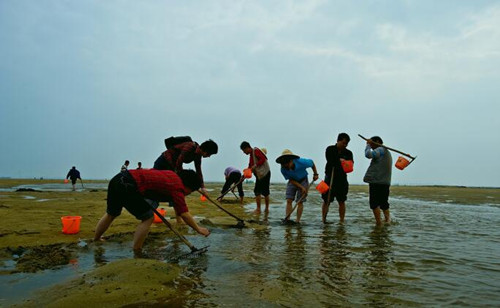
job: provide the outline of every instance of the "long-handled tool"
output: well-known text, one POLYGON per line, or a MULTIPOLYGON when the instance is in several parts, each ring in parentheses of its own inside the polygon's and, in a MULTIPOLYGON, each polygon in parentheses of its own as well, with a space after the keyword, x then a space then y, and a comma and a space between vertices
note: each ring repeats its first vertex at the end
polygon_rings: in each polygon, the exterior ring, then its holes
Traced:
POLYGON ((302 194, 301 198, 297 201, 295 205, 287 216, 283 219, 282 218, 282 223, 284 223, 288 222, 290 217, 300 203, 305 199, 308 194, 308 192, 310 188, 313 184, 315 181, 313 180, 309 185, 307 189, 306 193, 302 194))
POLYGON ((84 188, 83 182, 81 178, 80 180, 82 188, 84 188))
POLYGON ((326 210, 325 208, 326 213, 322 213, 326 216, 323 217, 324 221, 327 214, 328 214, 331 198, 331 192, 333 183, 334 173, 335 166, 332 163, 332 168, 331 175, 329 183, 329 187, 326 204, 326 210))
POLYGON ((164 216, 159 213, 155 207, 151 204, 149 204, 154 213, 158 216, 167 227, 173 232, 190 248, 191 252, 185 255, 180 256, 178 259, 186 256, 199 255, 208 251, 208 246, 206 246, 202 248, 197 248, 192 244, 181 234, 166 220, 164 216))
POLYGON ((245 226, 245 224, 244 220, 231 213, 218 204, 214 201, 206 194, 203 191, 199 190, 198 191, 199 193, 204 196, 213 204, 230 216, 236 219, 238 222, 236 226, 236 227, 241 228, 245 226))
MULTIPOLYGON (((408 157, 412 160, 408 163, 414 162, 412 161, 416 159, 416 155, 415 157, 410 155, 410 154, 405 153, 395 149, 389 147, 382 144, 380 144, 376 142, 372 141, 372 142, 378 146, 380 146, 392 151, 408 157)), ((359 134, 357 135, 366 141, 370 139, 368 139, 359 134)))

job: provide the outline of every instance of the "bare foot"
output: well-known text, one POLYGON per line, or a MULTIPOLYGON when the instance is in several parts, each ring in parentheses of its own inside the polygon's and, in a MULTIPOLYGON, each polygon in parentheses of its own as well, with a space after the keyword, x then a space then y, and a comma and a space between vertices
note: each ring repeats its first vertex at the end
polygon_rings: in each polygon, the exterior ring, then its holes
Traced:
POLYGON ((260 209, 256 209, 256 211, 255 209, 253 213, 256 214, 261 214, 261 210, 260 209))

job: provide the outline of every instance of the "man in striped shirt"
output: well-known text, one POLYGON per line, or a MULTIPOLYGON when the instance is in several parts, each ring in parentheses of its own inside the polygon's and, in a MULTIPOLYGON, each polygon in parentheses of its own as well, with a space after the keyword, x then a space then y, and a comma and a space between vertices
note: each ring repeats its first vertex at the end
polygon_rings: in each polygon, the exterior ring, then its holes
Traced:
POLYGON ((172 204, 177 215, 181 217, 184 222, 200 234, 206 236, 210 234, 209 230, 199 226, 189 212, 184 197, 200 187, 200 181, 194 170, 184 170, 178 173, 168 170, 142 169, 136 169, 121 172, 111 179, 108 188, 106 214, 101 218, 96 227, 94 241, 101 240, 101 237, 110 226, 114 219, 120 215, 123 207, 134 216, 141 221, 137 227, 134 235, 133 246, 134 251, 140 251, 147 236, 154 217, 151 207, 157 207, 159 202, 163 202, 167 201, 172 204))

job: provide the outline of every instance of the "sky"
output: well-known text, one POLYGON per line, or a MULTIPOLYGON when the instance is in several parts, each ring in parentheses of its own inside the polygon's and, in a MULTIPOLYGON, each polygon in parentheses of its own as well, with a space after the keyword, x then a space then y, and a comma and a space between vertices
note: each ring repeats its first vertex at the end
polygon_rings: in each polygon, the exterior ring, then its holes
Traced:
POLYGON ((365 142, 357 135, 382 137, 386 145, 418 157, 403 171, 393 169, 392 183, 402 185, 454 185, 500 187, 500 119, 500 2, 480 0, 332 1, 104 1, 0 0, 0 177, 29 178, 64 178, 71 166, 76 166, 84 179, 109 179, 118 173, 125 159, 130 160, 133 169, 139 160, 148 168, 165 149, 163 139, 173 135, 188 135, 200 143, 211 138, 219 144, 219 153, 202 161, 205 181, 224 181, 223 173, 227 165, 245 169, 249 158, 238 148, 242 141, 267 149, 274 182, 285 182, 274 160, 286 149, 314 161, 323 178, 326 147, 335 143, 338 133, 345 132, 352 137, 348 147, 354 154, 354 172, 349 175, 349 183, 360 185, 370 161, 364 157, 365 142))

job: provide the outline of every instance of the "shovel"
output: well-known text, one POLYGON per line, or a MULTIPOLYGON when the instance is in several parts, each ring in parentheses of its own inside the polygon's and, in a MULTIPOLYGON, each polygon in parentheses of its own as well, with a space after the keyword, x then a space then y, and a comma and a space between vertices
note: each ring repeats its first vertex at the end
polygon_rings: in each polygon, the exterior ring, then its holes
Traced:
POLYGON ((240 228, 241 228, 245 227, 245 223, 242 219, 231 213, 218 204, 214 201, 206 194, 203 191, 199 190, 198 191, 199 193, 204 196, 213 204, 230 216, 236 219, 238 222, 235 227, 240 228))
POLYGON ((290 217, 297 207, 299 203, 303 201, 306 197, 310 188, 313 184, 316 181, 312 181, 309 185, 305 194, 302 195, 296 203, 294 207, 293 207, 291 211, 282 221, 283 224, 288 222, 290 217))
POLYGON ((191 252, 187 254, 181 256, 177 258, 177 260, 181 258, 200 255, 208 251, 208 246, 206 246, 202 248, 197 248, 192 244, 181 234, 166 220, 164 216, 159 213, 155 207, 151 204, 149 204, 154 213, 158 216, 167 227, 173 232, 190 248, 191 252))
POLYGON ((235 196, 237 198, 238 198, 234 192, 234 190, 238 185, 244 181, 245 177, 243 175, 238 182, 233 184, 233 185, 220 195, 216 200, 218 200, 222 199, 225 195, 231 191, 235 196))

